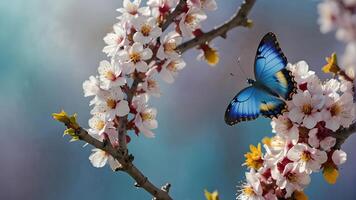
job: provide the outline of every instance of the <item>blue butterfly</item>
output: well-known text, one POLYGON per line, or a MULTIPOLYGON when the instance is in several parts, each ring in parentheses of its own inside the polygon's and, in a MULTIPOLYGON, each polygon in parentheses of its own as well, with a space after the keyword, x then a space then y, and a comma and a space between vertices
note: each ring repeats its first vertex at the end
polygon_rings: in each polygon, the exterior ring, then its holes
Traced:
POLYGON ((284 112, 286 107, 285 101, 282 99, 290 100, 292 95, 296 92, 296 84, 290 71, 286 69, 287 60, 280 48, 275 35, 270 32, 263 37, 258 47, 255 59, 254 68, 254 72, 256 80, 249 79, 247 80, 250 85, 238 93, 233 99, 228 106, 225 113, 225 122, 231 126, 241 121, 252 120, 257 118, 261 114, 266 117, 275 117, 284 112))

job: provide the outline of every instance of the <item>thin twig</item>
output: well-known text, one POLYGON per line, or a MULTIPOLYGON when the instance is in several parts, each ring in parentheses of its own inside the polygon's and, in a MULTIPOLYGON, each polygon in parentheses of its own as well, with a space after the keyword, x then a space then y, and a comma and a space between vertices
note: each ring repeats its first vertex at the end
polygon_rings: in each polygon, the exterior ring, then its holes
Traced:
POLYGON ((336 139, 336 146, 335 144, 334 149, 340 149, 342 144, 346 141, 346 139, 350 137, 352 134, 356 133, 356 122, 355 122, 348 128, 344 128, 339 130, 333 134, 333 137, 337 138, 336 139))
MULTIPOLYGON (((127 133, 127 125, 128 121, 127 117, 129 116, 125 115, 127 116, 120 117, 119 120, 118 134, 119 150, 125 154, 128 154, 126 137, 127 133)), ((127 101, 128 101, 130 105, 137 89, 138 85, 140 81, 139 79, 135 79, 131 86, 129 91, 127 93, 127 101)))
POLYGON ((179 2, 172 13, 168 15, 166 21, 163 23, 161 29, 162 27, 162 32, 165 31, 174 20, 175 18, 181 14, 183 9, 186 5, 187 0, 180 0, 179 2))
POLYGON ((111 145, 107 145, 107 144, 96 139, 90 135, 89 136, 88 132, 84 129, 80 127, 76 130, 76 134, 79 138, 81 140, 91 145, 108 153, 116 159, 122 166, 121 170, 127 173, 135 180, 139 187, 143 188, 158 200, 172 200, 172 199, 166 191, 157 187, 152 183, 149 180, 140 170, 136 168, 136 167, 132 162, 132 160, 129 155, 125 155, 121 153, 123 152, 118 151, 113 147, 111 145))
POLYGON ((235 16, 233 16, 230 20, 226 22, 222 25, 210 31, 205 33, 202 35, 183 43, 177 47, 177 51, 181 53, 183 53, 187 50, 210 41, 217 37, 221 36, 225 37, 226 33, 230 30, 236 27, 241 26, 246 26, 247 24, 247 16, 250 11, 255 3, 256 0, 245 0, 240 7, 238 11, 235 16))

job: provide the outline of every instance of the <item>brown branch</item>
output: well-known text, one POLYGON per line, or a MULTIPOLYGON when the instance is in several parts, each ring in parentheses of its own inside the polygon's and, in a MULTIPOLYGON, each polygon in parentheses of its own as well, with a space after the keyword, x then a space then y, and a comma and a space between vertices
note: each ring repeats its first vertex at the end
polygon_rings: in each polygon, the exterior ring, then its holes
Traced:
POLYGON ((235 16, 233 16, 230 20, 226 22, 222 25, 210 31, 205 33, 202 35, 183 43, 177 47, 177 51, 181 53, 183 53, 187 50, 195 47, 201 44, 203 44, 212 40, 215 38, 220 36, 225 37, 226 33, 230 30, 236 27, 241 26, 247 26, 248 22, 247 16, 250 11, 252 8, 256 1, 257 0, 245 0, 240 7, 238 11, 235 16))
POLYGON ((335 144, 334 149, 340 149, 342 144, 346 141, 346 139, 350 137, 353 133, 356 133, 356 122, 355 122, 348 128, 343 128, 334 133, 333 136, 334 137, 336 138, 336 146, 335 144))
MULTIPOLYGON (((91 145, 108 153, 116 159, 122 166, 119 170, 123 171, 129 174, 136 182, 138 187, 140 187, 144 189, 148 192, 158 200, 172 200, 167 191, 163 189, 156 187, 153 183, 149 181, 147 177, 132 163, 133 159, 133 155, 124 154, 113 147, 113 146, 106 142, 102 142, 89 135, 87 131, 80 127, 75 130, 76 136, 81 140, 91 145)), ((71 126, 68 124, 65 125, 69 128, 71 126)))
POLYGON ((165 31, 174 20, 174 19, 182 13, 183 9, 186 5, 187 0, 180 0, 173 12, 168 15, 167 18, 164 23, 163 22, 161 29, 162 27, 162 32, 165 31))

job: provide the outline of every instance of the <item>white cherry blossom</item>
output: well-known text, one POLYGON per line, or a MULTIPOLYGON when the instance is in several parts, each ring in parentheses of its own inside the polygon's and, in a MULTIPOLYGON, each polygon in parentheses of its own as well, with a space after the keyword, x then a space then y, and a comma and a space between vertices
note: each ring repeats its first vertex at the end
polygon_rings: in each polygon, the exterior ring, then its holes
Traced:
POLYGON ((326 152, 318 150, 318 149, 311 148, 304 144, 299 143, 294 146, 288 151, 287 155, 288 159, 298 164, 299 172, 305 172, 309 173, 319 171, 321 165, 327 161, 327 156, 326 152))
POLYGON ((189 11, 185 14, 183 15, 179 23, 179 27, 183 37, 192 37, 194 36, 192 32, 199 28, 200 23, 206 19, 207 17, 205 13, 201 10, 195 7, 193 7, 189 9, 189 11))
POLYGON ((110 155, 104 151, 100 149, 94 148, 96 149, 92 149, 92 153, 89 157, 90 162, 91 162, 94 167, 99 168, 104 167, 108 162, 109 164, 109 165, 113 171, 117 171, 121 166, 121 164, 110 155))
POLYGON ((319 147, 325 151, 329 151, 336 143, 336 139, 328 134, 320 131, 316 128, 313 129, 308 132, 308 142, 311 146, 315 148, 319 148, 319 147))
POLYGON ((281 173, 276 169, 277 170, 272 170, 272 176, 276 181, 277 186, 278 186, 282 189, 286 189, 286 193, 285 197, 287 198, 291 197, 292 193, 296 190, 298 191, 302 191, 310 182, 310 176, 305 172, 299 172, 297 165, 294 164, 294 163, 290 163, 285 166, 285 167, 282 173, 281 173))
POLYGON ((333 164, 340 165, 345 163, 347 159, 347 155, 344 151, 340 150, 335 150, 332 155, 332 161, 335 163, 333 164))
POLYGON ((124 93, 119 88, 106 93, 106 95, 103 95, 93 109, 92 108, 91 114, 103 113, 105 116, 106 120, 114 120, 116 116, 122 117, 128 114, 130 110, 128 105, 128 101, 124 100, 124 93))
POLYGON ((241 187, 239 190, 239 194, 237 197, 238 200, 265 200, 263 196, 262 195, 263 192, 261 184, 257 173, 256 173, 252 170, 249 172, 245 173, 246 178, 247 182, 241 186, 241 187))
POLYGON ((136 126, 145 136, 150 138, 154 137, 154 133, 150 130, 155 129, 159 126, 156 119, 157 111, 155 108, 151 108, 147 106, 148 96, 144 94, 142 95, 136 96, 134 100, 133 101, 133 106, 136 110, 137 113, 136 113, 134 121, 136 126))
POLYGON ((171 60, 172 59, 168 60, 163 64, 160 72, 160 76, 165 82, 169 83, 173 83, 179 72, 180 71, 185 67, 186 63, 181 59, 171 60))
POLYGON ((130 74, 134 72, 136 70, 139 72, 147 72, 148 68, 148 64, 144 61, 151 58, 153 53, 151 49, 149 48, 144 48, 142 44, 137 42, 132 45, 133 46, 129 46, 124 50, 120 51, 118 54, 118 61, 121 62, 122 70, 124 74, 130 74))
POLYGON ((122 73, 121 69, 118 65, 112 64, 109 62, 105 60, 100 62, 100 65, 98 69, 99 75, 100 75, 101 87, 106 90, 124 85, 126 82, 126 78, 124 77, 122 77, 122 73))
POLYGON ((281 115, 277 118, 273 118, 271 122, 272 129, 272 133, 273 132, 282 137, 291 141, 292 141, 293 144, 296 144, 298 142, 299 138, 299 134, 298 125, 294 123, 288 118, 288 114, 284 113, 285 114, 281 115))
POLYGON ((156 19, 153 17, 149 17, 149 18, 141 16, 136 18, 131 22, 136 30, 136 33, 134 33, 133 38, 134 42, 138 42, 144 44, 148 43, 160 36, 162 32, 160 28, 157 25, 156 19))
POLYGON ((113 28, 114 32, 110 33, 109 33, 104 37, 104 41, 108 45, 103 48, 103 52, 107 54, 107 55, 111 57, 115 55, 121 47, 123 47, 127 42, 126 36, 126 32, 125 30, 120 23, 118 23, 113 26, 113 28))
POLYGON ((94 135, 98 135, 100 136, 104 133, 111 134, 115 132, 116 132, 116 130, 113 123, 106 120, 106 117, 104 113, 96 113, 98 114, 94 114, 89 120, 89 125, 90 129, 88 130, 90 134, 94 135))
POLYGON ((326 124, 325 127, 335 131, 337 130, 342 126, 346 128, 350 126, 354 120, 355 118, 354 106, 353 101, 353 96, 349 93, 343 93, 340 98, 339 95, 335 95, 332 99, 332 97, 326 98, 325 108, 323 113, 323 117, 326 124))
POLYGON ((177 46, 182 43, 182 38, 177 32, 173 31, 169 33, 163 38, 161 38, 161 45, 158 50, 157 55, 158 58, 162 60, 167 59, 178 59, 180 55, 176 51, 177 46))
POLYGON ((123 0, 123 8, 120 8, 116 10, 121 13, 121 14, 122 15, 117 18, 123 21, 121 22, 126 22, 131 20, 136 17, 140 14, 145 16, 149 16, 150 15, 150 11, 149 7, 141 7, 140 9, 141 0, 132 0, 134 1, 128 0, 123 0))
POLYGON ((324 103, 324 98, 322 95, 318 95, 318 94, 312 96, 309 92, 310 91, 303 91, 305 92, 300 92, 294 95, 292 101, 295 106, 295 107, 291 108, 288 117, 294 122, 301 124, 307 128, 311 129, 312 128, 321 120, 321 113, 318 111, 323 107, 324 103))

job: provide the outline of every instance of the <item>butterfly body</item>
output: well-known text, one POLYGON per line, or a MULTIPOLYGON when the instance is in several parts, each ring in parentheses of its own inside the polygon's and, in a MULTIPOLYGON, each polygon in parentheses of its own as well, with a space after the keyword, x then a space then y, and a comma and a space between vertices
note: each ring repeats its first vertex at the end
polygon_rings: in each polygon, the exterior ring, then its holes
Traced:
POLYGON ((236 95, 230 103, 225 112, 225 122, 229 125, 233 125, 241 121, 254 120, 261 114, 267 117, 274 117, 284 112, 286 105, 284 100, 289 100, 296 90, 295 83, 290 71, 285 68, 287 64, 287 59, 283 54, 273 33, 267 33, 261 41, 257 51, 254 66, 255 64, 255 76, 256 80, 250 79, 247 80, 250 86, 245 88, 236 95))

